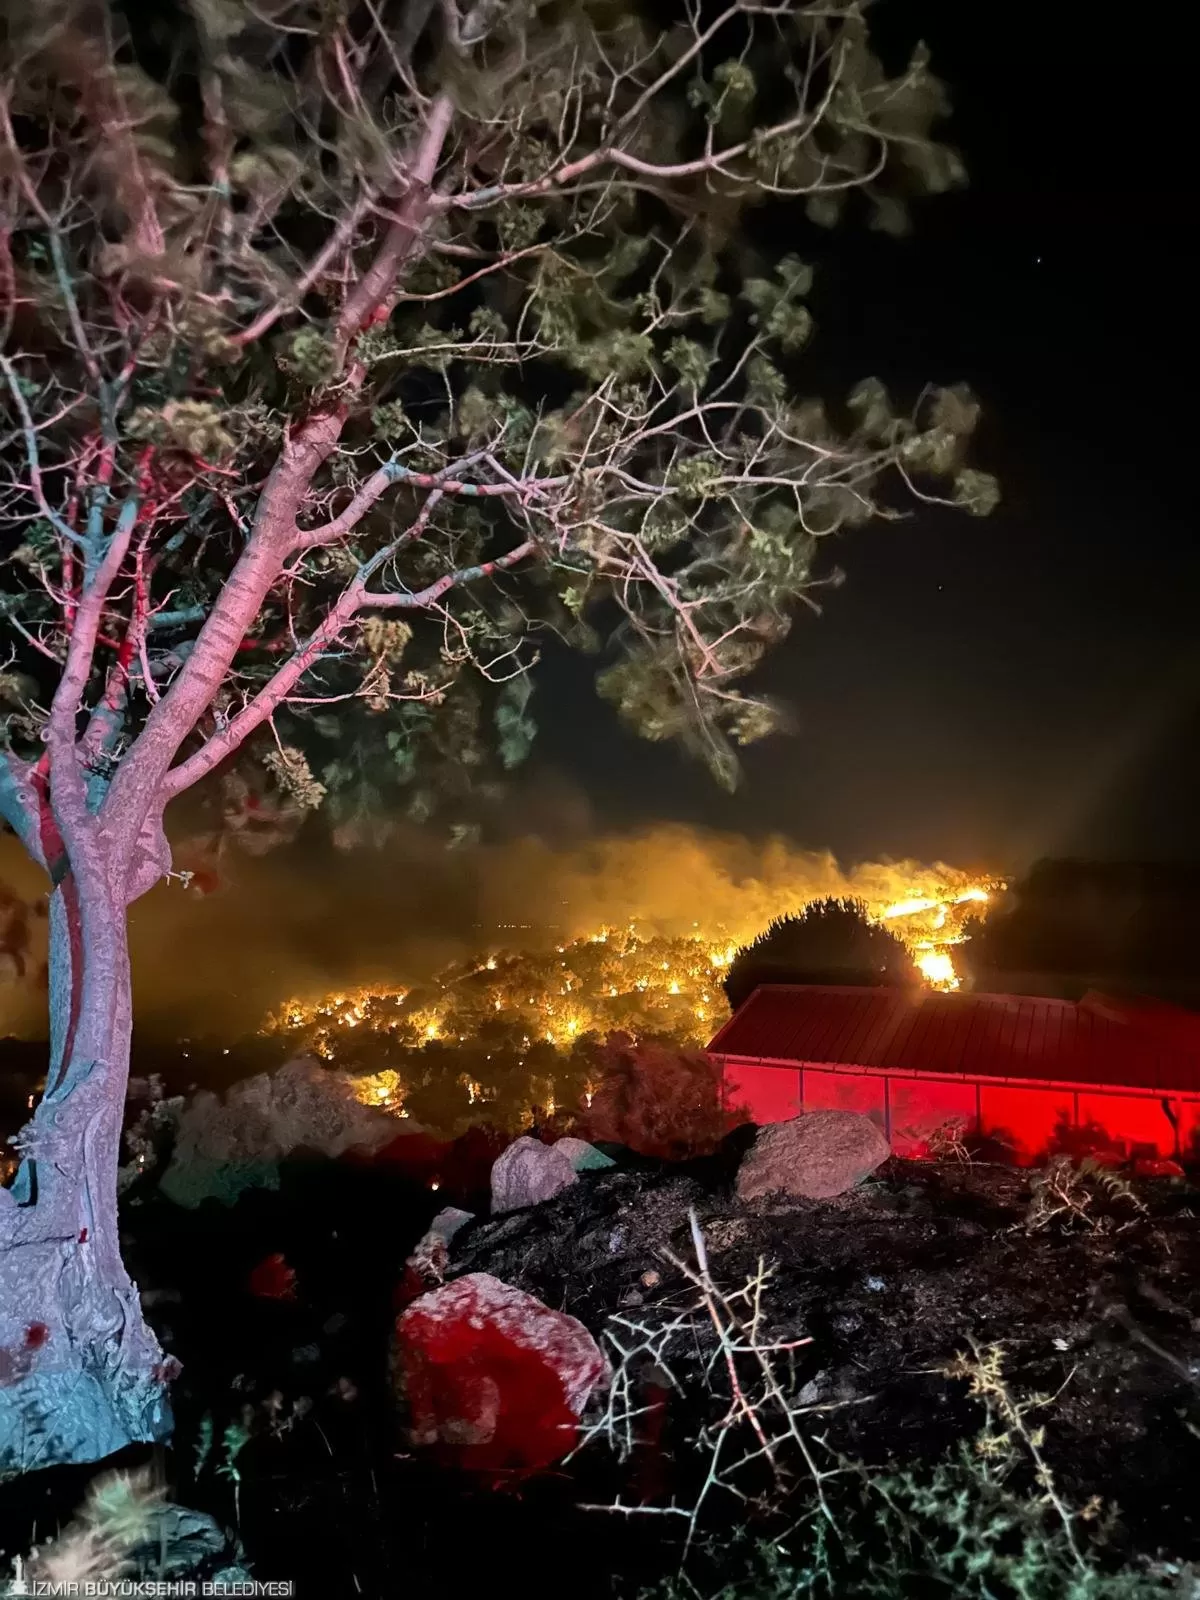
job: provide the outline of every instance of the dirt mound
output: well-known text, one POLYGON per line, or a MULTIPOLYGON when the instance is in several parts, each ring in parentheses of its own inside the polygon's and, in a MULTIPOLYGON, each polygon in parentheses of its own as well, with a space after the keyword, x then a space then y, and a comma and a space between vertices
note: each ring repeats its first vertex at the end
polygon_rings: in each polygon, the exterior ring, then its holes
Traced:
POLYGON ((1142 1185, 1146 1214, 1097 1186, 1081 1222, 1030 1232, 1031 1177, 1007 1168, 891 1161, 870 1181, 833 1201, 737 1200, 729 1185, 683 1170, 597 1172, 537 1209, 464 1229, 452 1248, 450 1274, 487 1271, 582 1319, 595 1333, 612 1312, 634 1317, 680 1300, 688 1283, 666 1257, 690 1257, 689 1211, 695 1209, 715 1280, 734 1291, 768 1263, 763 1338, 812 1341, 797 1353, 796 1380, 806 1402, 831 1404, 821 1424, 835 1448, 867 1463, 932 1460, 974 1430, 974 1407, 941 1371, 959 1350, 1000 1343, 1014 1390, 1055 1394, 1047 1451, 1063 1491, 1077 1504, 1096 1494, 1120 1506, 1125 1527, 1142 1547, 1200 1548, 1190 1484, 1200 1458, 1194 1430, 1200 1422, 1200 1233, 1181 1185, 1142 1185))

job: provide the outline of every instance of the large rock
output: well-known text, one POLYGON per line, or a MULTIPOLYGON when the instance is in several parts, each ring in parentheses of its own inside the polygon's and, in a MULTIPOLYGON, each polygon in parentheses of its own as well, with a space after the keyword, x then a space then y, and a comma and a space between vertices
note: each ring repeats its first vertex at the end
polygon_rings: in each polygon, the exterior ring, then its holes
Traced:
POLYGON ((524 1135, 512 1143, 493 1164, 491 1175, 491 1211, 495 1215, 538 1204, 550 1199, 577 1181, 577 1174, 569 1154, 557 1145, 550 1146, 524 1135))
POLYGON ((593 1171, 613 1168, 616 1164, 612 1157, 605 1154, 590 1142, 571 1136, 564 1136, 555 1141, 553 1148, 568 1157, 575 1172, 593 1171))
POLYGON ((736 1191, 742 1200, 778 1192, 810 1199, 831 1198, 845 1193, 887 1160, 891 1153, 887 1139, 870 1117, 851 1111, 830 1110, 813 1112, 763 1127, 739 1168, 736 1191))
POLYGON ((420 1297, 399 1317, 396 1325, 395 1374, 407 1408, 411 1443, 434 1448, 453 1465, 476 1471, 530 1470, 548 1466, 570 1452, 577 1440, 579 1419, 591 1393, 609 1380, 609 1364, 585 1327, 574 1318, 546 1307, 541 1301, 483 1272, 465 1276, 420 1297))
POLYGON ((159 1185, 165 1195, 180 1205, 194 1207, 212 1196, 232 1205, 245 1188, 279 1188, 279 1164, 300 1149, 335 1159, 350 1150, 375 1151, 395 1138, 396 1122, 389 1112, 358 1102, 353 1082, 309 1058, 298 1058, 270 1074, 261 1074, 233 1085, 222 1098, 206 1090, 196 1094, 180 1113, 172 1157, 159 1185))
POLYGON ((401 1281, 393 1297, 393 1309, 398 1312, 428 1291, 444 1283, 449 1263, 450 1243, 458 1232, 475 1218, 472 1213, 455 1207, 449 1207, 439 1211, 407 1260, 401 1281))

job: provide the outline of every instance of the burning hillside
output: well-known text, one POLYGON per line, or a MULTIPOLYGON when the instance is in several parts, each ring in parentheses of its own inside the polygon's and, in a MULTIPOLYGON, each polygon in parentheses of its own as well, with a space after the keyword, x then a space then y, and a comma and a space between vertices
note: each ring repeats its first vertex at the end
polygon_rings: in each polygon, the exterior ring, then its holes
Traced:
MULTIPOLYGON (((619 927, 606 926, 545 951, 497 951, 448 967, 434 981, 414 987, 378 986, 289 1001, 270 1019, 266 1030, 361 1076, 363 1096, 398 1111, 408 1106, 411 1081, 451 1076, 464 1107, 502 1096, 493 1078, 520 1068, 522 1095, 552 1102, 567 1063, 573 1061, 586 1088, 585 1041, 613 1033, 665 1036, 692 1047, 705 1044, 730 1014, 721 983, 735 952, 758 929, 701 928, 679 937, 656 934, 633 921, 619 927)), ((912 880, 909 894, 866 901, 869 916, 901 937, 927 982, 943 990, 958 987, 952 949, 963 940, 964 918, 987 902, 992 886, 943 869, 943 876, 912 880)))

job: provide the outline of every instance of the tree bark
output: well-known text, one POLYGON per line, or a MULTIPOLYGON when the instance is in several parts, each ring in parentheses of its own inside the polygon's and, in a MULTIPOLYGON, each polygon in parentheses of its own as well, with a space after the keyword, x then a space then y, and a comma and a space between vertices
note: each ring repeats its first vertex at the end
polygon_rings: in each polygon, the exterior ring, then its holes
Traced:
POLYGON ((0 1189, 0 1469, 23 1470, 60 1463, 96 1461, 135 1442, 157 1441, 170 1433, 171 1417, 166 1390, 169 1364, 142 1315, 138 1294, 121 1260, 117 1210, 117 1173, 129 1063, 132 1017, 126 898, 99 842, 61 876, 50 900, 50 1066, 43 1098, 20 1136, 22 1164, 11 1190, 0 1189))

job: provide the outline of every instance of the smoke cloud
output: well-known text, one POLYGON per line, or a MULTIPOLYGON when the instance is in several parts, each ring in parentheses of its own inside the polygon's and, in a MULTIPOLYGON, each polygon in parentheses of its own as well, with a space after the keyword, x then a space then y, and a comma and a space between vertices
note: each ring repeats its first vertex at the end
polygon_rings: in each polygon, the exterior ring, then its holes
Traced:
MULTIPOLYGON (((451 961, 501 947, 538 948, 633 920, 646 934, 682 935, 697 928, 707 936, 746 940, 773 920, 820 896, 860 897, 876 905, 968 881, 969 874, 943 864, 883 861, 843 867, 827 852, 800 849, 784 839, 752 840, 667 824, 629 835, 567 840, 525 839, 453 853, 417 829, 397 835, 381 850, 338 853, 318 842, 301 842, 262 858, 231 856, 225 888, 204 898, 176 882, 160 885, 131 910, 131 935, 137 1019, 142 1036, 237 1035, 253 1028, 282 1001, 354 985, 416 983, 451 961)), ((31 950, 24 977, 0 971, 0 1033, 39 1038, 45 1031, 45 997, 35 976, 44 957, 45 920, 35 916, 29 924, 43 948, 31 950)), ((11 837, 0 839, 0 884, 35 905, 46 885, 11 837)))

